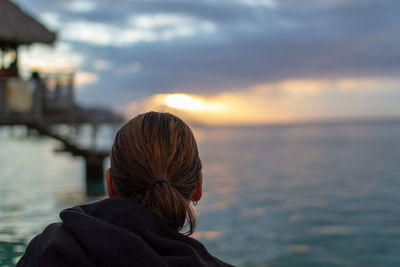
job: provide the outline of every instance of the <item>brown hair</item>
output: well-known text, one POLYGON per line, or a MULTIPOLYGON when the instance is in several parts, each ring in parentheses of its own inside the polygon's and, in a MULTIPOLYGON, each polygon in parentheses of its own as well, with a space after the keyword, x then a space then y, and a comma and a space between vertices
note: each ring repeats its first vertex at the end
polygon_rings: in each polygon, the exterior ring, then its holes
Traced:
POLYGON ((111 165, 110 172, 118 194, 122 197, 133 199, 156 213, 166 221, 170 226, 179 231, 183 228, 186 220, 189 227, 188 235, 193 233, 195 226, 195 215, 190 203, 190 197, 198 181, 201 170, 201 163, 196 142, 191 130, 181 119, 169 113, 149 112, 137 116, 124 125, 117 133, 110 155, 111 165), (153 182, 160 178, 167 179, 165 182, 153 182))

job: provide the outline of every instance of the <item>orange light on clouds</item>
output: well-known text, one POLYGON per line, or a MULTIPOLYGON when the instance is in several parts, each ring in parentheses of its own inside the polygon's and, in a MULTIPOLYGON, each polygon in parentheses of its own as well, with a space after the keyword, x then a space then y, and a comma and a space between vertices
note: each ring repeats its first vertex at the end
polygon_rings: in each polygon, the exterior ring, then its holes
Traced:
MULTIPOLYGON (((263 83, 247 88, 228 91, 209 97, 205 96, 186 94, 157 94, 145 100, 132 102, 124 109, 130 115, 152 110, 173 113, 188 121, 213 125, 236 125, 278 123, 289 123, 299 121, 351 118, 353 117, 398 116, 400 109, 394 104, 390 105, 386 104, 380 106, 375 102, 376 108, 372 109, 370 103, 366 103, 366 99, 373 99, 377 102, 379 94, 392 94, 397 91, 398 79, 358 78, 348 78, 344 79, 320 80, 313 79, 305 80, 287 80, 271 83, 263 83)), ((382 98, 380 103, 387 103, 386 99, 382 98)))
POLYGON ((277 121, 286 120, 287 116, 285 112, 279 111, 280 101, 269 102, 266 106, 266 101, 259 100, 259 95, 254 95, 253 92, 243 93, 225 93, 210 97, 186 94, 158 94, 151 97, 144 101, 136 101, 132 102, 127 106, 126 111, 129 115, 146 111, 154 110, 155 111, 170 112, 183 118, 184 120, 199 123, 210 124, 214 125, 253 124, 263 122, 267 119, 269 121, 277 121))

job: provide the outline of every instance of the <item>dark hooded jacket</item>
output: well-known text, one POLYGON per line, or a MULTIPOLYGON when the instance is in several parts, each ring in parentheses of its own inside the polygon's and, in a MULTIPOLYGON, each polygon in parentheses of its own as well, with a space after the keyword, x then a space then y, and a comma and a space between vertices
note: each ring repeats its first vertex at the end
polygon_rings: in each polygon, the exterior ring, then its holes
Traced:
POLYGON ((231 266, 210 255, 204 246, 196 240, 181 234, 172 228, 156 214, 132 200, 118 197, 114 198, 108 198, 101 201, 64 210, 60 215, 62 222, 49 225, 42 233, 33 238, 16 267, 36 266, 34 267, 106 266, 110 267, 131 266, 231 266))

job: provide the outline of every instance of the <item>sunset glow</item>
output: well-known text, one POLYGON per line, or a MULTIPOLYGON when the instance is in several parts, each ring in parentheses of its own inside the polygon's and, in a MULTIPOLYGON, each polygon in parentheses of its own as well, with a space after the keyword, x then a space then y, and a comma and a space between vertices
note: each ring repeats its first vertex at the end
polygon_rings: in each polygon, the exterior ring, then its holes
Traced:
POLYGON ((210 102, 200 98, 198 98, 184 94, 170 94, 172 95, 167 95, 164 100, 166 105, 173 108, 191 111, 215 112, 219 112, 224 111, 224 105, 220 103, 214 102, 210 102))
POLYGON ((192 94, 156 94, 145 100, 131 102, 124 110, 128 116, 142 112, 151 110, 169 112, 180 116, 188 121, 213 125, 237 125, 275 123, 287 123, 314 120, 318 121, 339 118, 352 118, 347 114, 352 114, 355 118, 387 116, 397 116, 397 101, 387 101, 397 90, 396 84, 400 81, 375 78, 362 79, 354 77, 347 77, 343 79, 307 80, 285 80, 273 83, 263 83, 241 90, 233 90, 211 96, 192 94), (371 110, 367 104, 370 99, 374 100, 375 109, 371 110), (382 93, 388 97, 380 97, 382 93), (390 108, 392 113, 387 112, 390 108))

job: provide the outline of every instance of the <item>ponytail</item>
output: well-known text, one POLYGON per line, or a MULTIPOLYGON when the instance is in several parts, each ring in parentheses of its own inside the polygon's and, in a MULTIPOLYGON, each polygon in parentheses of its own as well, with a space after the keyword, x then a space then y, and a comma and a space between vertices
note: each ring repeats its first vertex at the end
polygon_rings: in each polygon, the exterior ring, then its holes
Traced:
POLYGON ((173 228, 179 231, 185 226, 185 221, 187 221, 188 231, 184 233, 189 236, 194 232, 195 226, 195 214, 188 200, 184 198, 170 182, 166 179, 156 179, 154 183, 149 185, 146 192, 145 197, 143 200, 143 205, 159 215, 162 218, 173 228))

